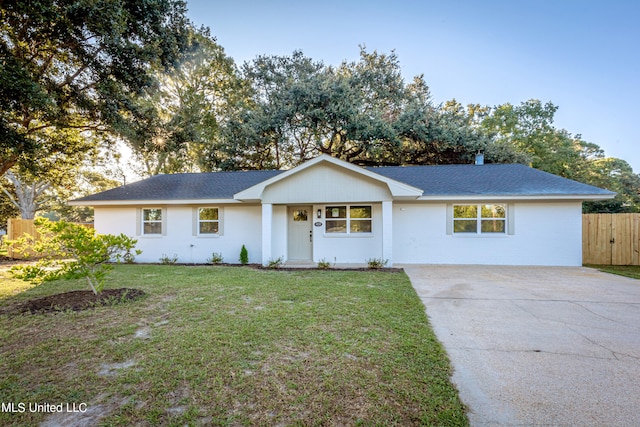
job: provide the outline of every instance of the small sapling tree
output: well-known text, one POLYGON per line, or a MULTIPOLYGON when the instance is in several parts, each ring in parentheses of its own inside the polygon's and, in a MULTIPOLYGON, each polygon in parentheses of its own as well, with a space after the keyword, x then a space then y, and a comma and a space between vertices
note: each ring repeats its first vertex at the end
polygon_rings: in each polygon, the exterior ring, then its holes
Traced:
POLYGON ((135 249, 136 240, 125 235, 97 234, 94 229, 63 221, 53 222, 45 218, 37 218, 35 221, 36 229, 42 238, 36 241, 28 236, 9 243, 28 254, 33 254, 40 259, 34 264, 14 267, 11 271, 14 276, 36 284, 60 279, 85 278, 94 293, 99 294, 104 288, 105 279, 107 274, 113 267, 109 262, 131 261, 134 251, 137 256, 142 252, 135 249))
POLYGON ((245 265, 249 263, 248 252, 245 246, 246 245, 242 245, 242 248, 241 248, 239 260, 241 264, 245 265))

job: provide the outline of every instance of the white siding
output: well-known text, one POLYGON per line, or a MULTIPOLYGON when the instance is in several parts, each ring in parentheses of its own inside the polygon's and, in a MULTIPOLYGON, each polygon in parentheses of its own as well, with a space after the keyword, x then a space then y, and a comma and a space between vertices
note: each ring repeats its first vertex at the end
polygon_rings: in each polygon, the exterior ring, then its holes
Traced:
POLYGON ((277 182, 265 188, 262 197, 262 203, 287 204, 332 203, 340 202, 345 203, 352 203, 374 201, 391 200, 391 194, 386 184, 331 164, 319 164, 314 167, 303 170, 287 178, 277 182))
POLYGON ((238 263, 240 250, 243 244, 247 247, 250 263, 261 263, 261 206, 231 205, 224 206, 218 205, 223 210, 222 235, 214 237, 195 236, 194 211, 195 206, 165 206, 166 218, 166 236, 148 236, 136 235, 136 227, 139 216, 137 207, 95 207, 95 227, 98 233, 118 234, 123 233, 138 239, 137 248, 144 252, 135 259, 140 262, 157 262, 165 254, 171 257, 176 253, 179 263, 203 263, 215 252, 221 253, 226 263, 238 263))
POLYGON ((394 204, 393 251, 395 263, 458 264, 531 265, 552 265, 579 266, 582 262, 581 202, 547 202, 545 203, 514 203, 512 208, 514 234, 494 236, 464 236, 447 234, 447 205, 443 203, 417 204, 394 204))
MULTIPOLYGON (((561 265, 578 266, 582 263, 581 220, 581 201, 562 202, 511 202, 509 214, 513 216, 513 234, 494 236, 464 236, 447 234, 447 203, 393 203, 392 263, 523 265, 561 265)), ((158 262, 163 253, 169 256, 177 254, 181 263, 203 263, 215 252, 222 253, 225 262, 237 264, 241 246, 246 245, 251 263, 260 263, 262 259, 261 224, 261 205, 218 205, 222 210, 222 234, 217 237, 200 237, 194 234, 194 206, 163 206, 166 214, 166 236, 136 236, 139 219, 139 207, 95 207, 95 226, 98 233, 125 234, 138 239, 137 247, 144 252, 136 259, 141 262, 158 262)), ((323 226, 313 227, 313 259, 342 263, 363 263, 366 259, 383 257, 383 223, 381 203, 370 202, 373 208, 373 232, 369 235, 341 235, 325 233, 324 204, 313 204, 313 222, 320 222, 323 226), (320 208, 323 218, 317 219, 315 213, 320 208)), ((273 205, 271 250, 273 258, 287 255, 287 205, 273 205)))

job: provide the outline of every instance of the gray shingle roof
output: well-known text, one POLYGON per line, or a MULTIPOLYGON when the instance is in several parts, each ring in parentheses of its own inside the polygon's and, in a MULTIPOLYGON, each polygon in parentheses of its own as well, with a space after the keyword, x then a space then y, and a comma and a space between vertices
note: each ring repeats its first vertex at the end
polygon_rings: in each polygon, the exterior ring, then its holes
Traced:
MULTIPOLYGON (((370 171, 423 190, 425 196, 560 196, 566 195, 577 196, 613 196, 615 193, 544 172, 519 164, 488 164, 480 165, 407 166, 399 167, 368 167, 370 171)), ((93 202, 141 200, 173 200, 232 199, 234 194, 275 176, 284 171, 240 171, 207 173, 159 175, 147 179, 78 199, 75 202, 93 202)))
POLYGON ((213 199, 232 199, 234 194, 277 175, 284 171, 237 171, 233 172, 191 173, 157 175, 146 179, 75 200, 80 202, 91 201, 155 200, 213 199))
POLYGON ((491 195, 514 196, 577 195, 614 195, 615 193, 596 187, 581 183, 535 169, 521 164, 487 164, 483 165, 448 165, 426 166, 386 167, 371 167, 366 169, 384 176, 407 184, 422 189, 425 196, 470 196, 477 195, 484 196, 491 195))

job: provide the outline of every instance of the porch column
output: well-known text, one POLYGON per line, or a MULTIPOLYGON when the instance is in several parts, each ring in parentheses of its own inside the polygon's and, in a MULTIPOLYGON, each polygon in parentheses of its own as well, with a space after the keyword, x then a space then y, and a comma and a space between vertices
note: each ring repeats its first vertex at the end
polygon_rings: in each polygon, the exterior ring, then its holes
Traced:
POLYGON ((273 209, 272 204, 262 204, 262 257, 261 262, 263 266, 268 265, 269 261, 272 257, 272 227, 273 209))
POLYGON ((383 201, 382 204, 382 258, 388 260, 387 266, 391 267, 393 264, 393 256, 392 252, 393 242, 393 201, 383 201))

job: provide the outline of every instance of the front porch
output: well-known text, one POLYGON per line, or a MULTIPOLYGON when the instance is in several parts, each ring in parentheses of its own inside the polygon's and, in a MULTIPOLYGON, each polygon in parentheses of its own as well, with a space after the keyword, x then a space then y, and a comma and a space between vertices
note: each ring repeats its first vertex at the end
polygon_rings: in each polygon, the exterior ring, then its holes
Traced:
POLYGON ((268 265, 272 260, 280 258, 285 261, 285 267, 298 268, 316 268, 319 261, 326 261, 336 268, 367 268, 367 259, 385 259, 389 268, 393 265, 392 250, 393 240, 392 236, 393 224, 393 201, 387 201, 347 203, 341 202, 331 203, 287 204, 277 204, 263 203, 261 207, 262 213, 261 231, 262 249, 262 265, 268 265), (368 212, 356 218, 350 218, 349 211, 368 212), (340 215, 337 219, 329 215, 334 211, 340 215))

